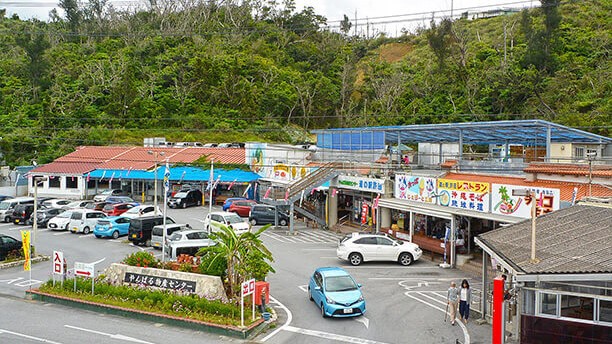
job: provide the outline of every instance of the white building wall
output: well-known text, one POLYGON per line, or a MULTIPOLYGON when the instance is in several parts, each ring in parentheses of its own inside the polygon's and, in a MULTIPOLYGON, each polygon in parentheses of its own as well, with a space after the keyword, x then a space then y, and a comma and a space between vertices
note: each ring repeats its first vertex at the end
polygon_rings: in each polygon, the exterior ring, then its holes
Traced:
MULTIPOLYGON (((64 175, 60 176, 55 175, 54 178, 60 178, 60 183, 59 187, 50 187, 49 179, 48 175, 37 174, 37 176, 42 176, 47 177, 47 180, 40 184, 39 184, 37 192, 39 197, 53 197, 69 199, 84 199, 85 190, 85 179, 81 176, 68 176, 64 175), (74 177, 77 183, 77 188, 67 188, 66 178, 73 178, 74 177)), ((35 192, 31 177, 28 181, 28 194, 33 196, 35 192)))
POLYGON ((432 165, 437 165, 449 159, 459 159, 459 144, 455 143, 444 143, 441 145, 437 143, 418 143, 418 164, 423 166, 432 165), (442 160, 440 160, 440 148, 442 151, 442 160))

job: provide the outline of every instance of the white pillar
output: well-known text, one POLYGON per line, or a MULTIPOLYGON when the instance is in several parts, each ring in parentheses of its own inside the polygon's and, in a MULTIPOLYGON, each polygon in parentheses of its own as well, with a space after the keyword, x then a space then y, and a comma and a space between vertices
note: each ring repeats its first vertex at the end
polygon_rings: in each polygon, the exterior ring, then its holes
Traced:
POLYGON ((328 205, 328 227, 331 227, 330 228, 338 223, 338 196, 337 192, 336 195, 332 197, 331 195, 334 193, 335 188, 330 187, 328 191, 328 197, 327 195, 328 205))

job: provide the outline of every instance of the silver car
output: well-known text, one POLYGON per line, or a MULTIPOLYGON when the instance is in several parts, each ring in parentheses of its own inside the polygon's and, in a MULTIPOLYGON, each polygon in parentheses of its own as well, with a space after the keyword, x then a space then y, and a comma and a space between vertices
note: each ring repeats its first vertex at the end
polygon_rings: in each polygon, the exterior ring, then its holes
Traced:
POLYGON ((165 249, 167 254, 170 259, 175 259, 182 254, 195 255, 200 248, 212 246, 216 245, 216 242, 209 238, 206 230, 190 229, 188 230, 182 230, 173 233, 167 241, 165 249))

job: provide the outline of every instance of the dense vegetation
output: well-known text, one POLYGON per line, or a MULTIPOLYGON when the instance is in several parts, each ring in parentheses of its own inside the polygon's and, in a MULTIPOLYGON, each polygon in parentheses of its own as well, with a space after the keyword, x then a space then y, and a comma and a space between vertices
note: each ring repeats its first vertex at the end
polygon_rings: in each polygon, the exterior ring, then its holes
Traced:
POLYGON ((541 8, 488 19, 439 21, 424 29, 392 39, 381 34, 373 38, 349 36, 351 24, 346 17, 338 32, 326 29, 326 20, 311 9, 296 10, 293 0, 231 0, 152 1, 149 8, 131 12, 114 10, 107 0, 61 0, 63 18, 53 12, 49 22, 8 18, 0 11, 0 151, 9 165, 26 164, 34 158, 41 164, 71 151, 76 145, 140 144, 143 137, 164 136, 171 141, 223 142, 240 140, 301 141, 305 130, 326 127, 541 118, 605 135, 609 133, 612 109, 610 63, 611 2, 603 0, 581 1, 543 0, 541 8))

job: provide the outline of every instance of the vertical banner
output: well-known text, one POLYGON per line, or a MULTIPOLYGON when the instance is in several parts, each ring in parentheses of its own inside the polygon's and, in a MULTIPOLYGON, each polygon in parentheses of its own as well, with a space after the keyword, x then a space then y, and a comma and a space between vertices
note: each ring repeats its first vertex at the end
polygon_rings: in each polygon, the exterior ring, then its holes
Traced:
POLYGON ((30 271, 31 269, 31 256, 30 235, 30 231, 26 231, 22 230, 21 233, 22 243, 24 255, 25 262, 24 263, 24 271, 30 271))
POLYGON ((361 219, 361 224, 364 225, 367 223, 367 217, 369 208, 367 202, 364 201, 362 204, 361 219))

